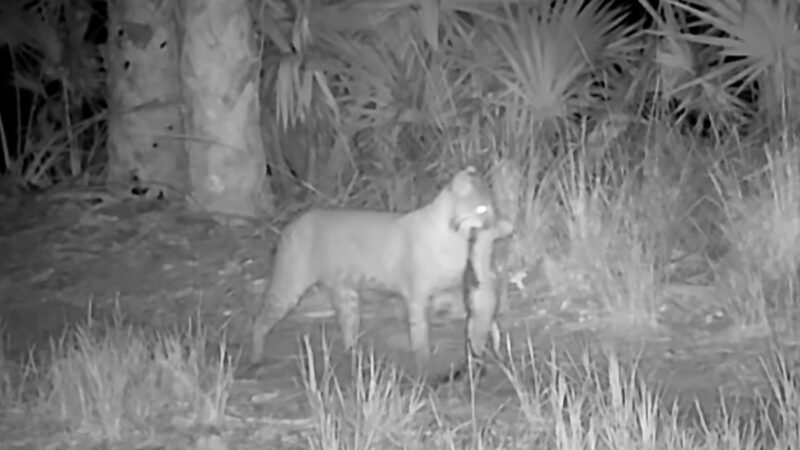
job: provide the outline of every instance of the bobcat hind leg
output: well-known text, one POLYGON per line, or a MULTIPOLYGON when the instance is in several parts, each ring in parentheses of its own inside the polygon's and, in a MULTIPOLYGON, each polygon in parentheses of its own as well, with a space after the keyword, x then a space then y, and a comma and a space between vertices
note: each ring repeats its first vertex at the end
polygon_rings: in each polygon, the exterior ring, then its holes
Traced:
POLYGON ((256 364, 262 362, 264 350, 264 342, 266 338, 276 325, 286 317, 292 309, 296 307, 306 292, 314 283, 304 279, 286 278, 282 279, 273 277, 273 283, 261 300, 260 311, 254 319, 252 331, 251 363, 256 364))
POLYGON ((256 317, 253 324, 250 363, 255 364, 259 363, 263 360, 264 346, 264 342, 266 337, 279 322, 286 316, 296 303, 280 302, 273 302, 267 301, 262 304, 259 314, 256 317))

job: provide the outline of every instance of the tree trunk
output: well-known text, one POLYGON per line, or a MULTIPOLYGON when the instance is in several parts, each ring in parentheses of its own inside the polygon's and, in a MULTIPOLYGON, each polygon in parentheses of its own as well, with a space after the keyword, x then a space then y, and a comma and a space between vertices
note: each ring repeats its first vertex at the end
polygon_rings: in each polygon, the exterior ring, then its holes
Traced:
POLYGON ((185 115, 188 139, 187 144, 191 188, 194 198, 201 208, 212 212, 252 217, 272 211, 273 201, 266 174, 266 159, 259 127, 260 118, 259 85, 261 62, 246 0, 189 0, 184 3, 185 26, 181 67, 187 109, 185 115))
POLYGON ((172 2, 160 0, 108 0, 109 36, 107 50, 107 73, 109 90, 108 145, 109 163, 108 182, 112 191, 135 186, 147 189, 148 196, 165 196, 188 191, 188 175, 184 141, 175 137, 183 135, 180 111, 181 93, 179 64, 180 44, 174 13, 175 7, 172 2))

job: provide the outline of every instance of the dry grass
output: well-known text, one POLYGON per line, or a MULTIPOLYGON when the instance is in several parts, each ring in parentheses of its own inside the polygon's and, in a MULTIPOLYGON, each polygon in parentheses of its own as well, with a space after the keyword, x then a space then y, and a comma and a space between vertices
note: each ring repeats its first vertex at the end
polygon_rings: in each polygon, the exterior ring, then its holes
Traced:
POLYGON ((515 394, 494 411, 471 383, 461 399, 449 393, 427 391, 418 385, 403 383, 392 365, 378 365, 372 357, 358 356, 358 375, 343 387, 327 368, 315 377, 304 374, 314 428, 309 434, 309 447, 325 449, 410 448, 450 448, 665 449, 756 449, 768 444, 776 448, 793 448, 800 430, 797 415, 797 386, 793 385, 782 358, 778 355, 774 361, 776 369, 769 369, 772 392, 757 401, 751 409, 726 409, 723 403, 713 422, 690 423, 684 419, 686 411, 663 400, 663 396, 638 373, 636 365, 622 362, 613 351, 604 351, 600 356, 578 355, 577 361, 558 357, 555 351, 542 356, 529 341, 527 355, 514 357, 504 370, 515 394))
MULTIPOLYGON (((327 345, 315 350, 307 339, 302 350, 303 431, 291 433, 296 447, 320 449, 454 448, 657 449, 719 449, 793 448, 800 436, 800 392, 785 353, 776 348, 773 357, 762 360, 770 388, 751 399, 748 408, 715 409, 716 399, 704 399, 695 406, 703 409, 707 421, 690 421, 692 408, 668 400, 661 387, 644 374, 637 362, 625 359, 609 347, 589 346, 570 356, 554 348, 548 351, 528 341, 525 353, 512 352, 508 342, 505 362, 492 370, 502 370, 508 389, 491 392, 470 378, 461 384, 437 388, 407 379, 397 367, 365 352, 353 357, 351 378, 337 377, 327 345)), ((92 442, 122 443, 143 440, 162 442, 179 431, 205 426, 226 430, 227 435, 256 436, 256 429, 234 411, 230 398, 234 387, 230 357, 225 347, 209 348, 200 327, 165 333, 145 333, 117 323, 103 328, 90 323, 55 345, 50 357, 30 366, 26 379, 2 380, 5 424, 19 426, 12 433, 4 429, 5 442, 40 446, 67 441, 79 446, 92 442)), ((253 445, 276 445, 271 443, 249 441, 253 445)), ((281 412, 269 409, 270 416, 281 412)))
POLYGON ((38 445, 50 439, 64 439, 65 433, 71 441, 86 439, 90 442, 124 442, 135 436, 152 436, 174 427, 203 424, 218 424, 224 419, 233 381, 232 357, 223 343, 212 349, 208 343, 205 330, 192 320, 184 329, 167 332, 149 332, 116 321, 104 324, 89 322, 58 340, 53 340, 50 350, 34 353, 17 379, 4 382, 4 411, 9 417, 8 425, 23 426, 6 434, 20 442, 38 445), (50 435, 32 432, 37 429, 61 431, 50 435))

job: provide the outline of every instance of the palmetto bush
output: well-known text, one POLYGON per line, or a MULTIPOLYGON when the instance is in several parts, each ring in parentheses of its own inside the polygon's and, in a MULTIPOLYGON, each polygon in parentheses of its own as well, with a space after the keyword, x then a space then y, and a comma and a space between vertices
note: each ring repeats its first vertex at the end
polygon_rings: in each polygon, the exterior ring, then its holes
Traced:
MULTIPOLYGON (((519 261, 536 258, 557 241, 544 230, 571 226, 575 233, 566 240, 585 239, 596 243, 621 235, 648 242, 627 242, 630 265, 614 270, 632 273, 640 270, 655 280, 668 278, 664 274, 650 274, 648 267, 670 267, 670 252, 662 248, 679 232, 667 225, 687 219, 704 187, 694 166, 725 161, 747 166, 760 158, 751 150, 734 159, 725 137, 740 135, 742 123, 749 129, 792 123, 800 53, 796 3, 791 1, 667 0, 656 10, 647 1, 638 3, 653 19, 649 30, 625 8, 601 0, 412 2, 355 0, 349 2, 253 0, 252 10, 265 43, 263 88, 271 157, 288 161, 307 188, 334 203, 378 204, 391 209, 410 209, 431 193, 431 181, 449 176, 458 165, 483 164, 490 173, 502 212, 518 224, 519 261), (690 116, 718 137, 709 149, 683 148, 668 140, 690 116), (610 144, 628 126, 633 130, 625 145, 610 144), (659 226, 643 233, 642 217, 659 226), (607 236, 587 235, 587 223, 607 236), (619 214, 620 205, 628 205, 631 218, 619 214)), ((15 85, 39 99, 21 148, 11 150, 4 140, 5 165, 24 180, 43 186, 84 173, 92 150, 101 143, 102 110, 80 107, 96 96, 100 83, 77 84, 77 80, 99 80, 97 66, 84 67, 77 62, 94 61, 92 46, 55 46, 71 22, 64 20, 65 2, 40 1, 44 21, 29 8, 5 6, 1 36, 18 61, 34 61, 35 72, 16 65, 15 85), (57 96, 43 88, 55 80, 57 96), (57 114, 56 120, 44 120, 44 111, 57 114)), ((592 258, 577 251, 571 258, 587 261, 592 258)), ((617 258, 613 253, 595 256, 598 261, 617 258)))
MULTIPOLYGON (((281 126, 300 124, 322 139, 310 146, 319 166, 324 155, 343 155, 325 169, 344 172, 360 149, 380 161, 380 168, 401 173, 408 159, 396 160, 399 148, 420 147, 431 152, 426 163, 441 163, 454 156, 441 150, 457 140, 470 156, 487 147, 503 150, 503 157, 527 158, 532 149, 539 153, 551 152, 555 138, 574 140, 582 128, 576 120, 588 118, 590 130, 606 113, 644 115, 645 99, 656 99, 658 108, 670 103, 680 116, 694 115, 716 130, 734 130, 746 120, 753 126, 791 122, 798 67, 797 4, 790 0, 741 2, 737 0, 667 0, 655 11, 648 2, 638 2, 655 20, 647 32, 628 14, 631 4, 572 0, 507 2, 494 0, 433 2, 391 1, 352 1, 346 2, 253 0, 252 8, 265 41, 265 99, 281 126), (751 114, 742 94, 756 92, 758 114, 751 114)), ((87 5, 65 7, 63 0, 44 0, 37 2, 4 2, 0 44, 11 48, 20 64, 14 69, 18 87, 42 95, 49 80, 62 84, 57 96, 47 91, 46 99, 57 104, 46 108, 66 116, 58 127, 63 133, 87 117, 74 111, 96 95, 99 84, 84 81, 100 79, 97 65, 82 66, 95 60, 96 51, 81 38, 86 29, 87 5), (35 62, 36 74, 21 66, 23 52, 35 62)), ((30 148, 76 146, 76 129, 63 139, 53 139, 53 129, 43 143, 30 148)), ((73 175, 80 170, 80 156, 70 155, 65 171, 73 175)), ((40 153, 34 160, 53 160, 56 151, 40 153)), ((6 150, 5 159, 25 152, 6 150)), ((40 161, 34 167, 52 166, 40 161)))
POLYGON ((575 114, 585 115, 603 109, 603 101, 612 97, 615 87, 615 72, 621 68, 625 71, 641 50, 642 42, 637 25, 625 23, 626 16, 622 10, 606 6, 601 2, 578 2, 562 0, 549 5, 545 2, 537 2, 527 7, 507 8, 497 20, 485 20, 481 27, 481 46, 474 56, 473 70, 486 73, 487 91, 492 94, 492 103, 505 109, 504 119, 518 130, 535 129, 542 127, 556 127, 575 114))
MULTIPOLYGON (((690 283, 676 266, 679 261, 704 261, 713 241, 725 241, 725 225, 697 225, 711 216, 724 221, 727 195, 718 193, 706 169, 725 161, 748 165, 760 160, 751 144, 742 144, 743 133, 792 122, 798 65, 797 5, 793 1, 667 0, 656 9, 644 0, 637 4, 649 17, 649 29, 627 9, 609 2, 568 0, 507 2, 455 0, 438 4, 400 1, 304 2, 259 2, 261 27, 267 37, 265 85, 273 100, 268 106, 284 124, 303 120, 324 130, 329 142, 305 150, 315 154, 339 154, 340 164, 327 164, 323 170, 366 176, 373 190, 407 194, 408 180, 421 168, 432 169, 436 177, 468 162, 487 161, 502 211, 518 224, 513 261, 528 267, 543 255, 551 291, 579 286, 575 279, 589 280, 590 291, 607 290, 601 304, 631 306, 634 313, 651 315, 658 300, 658 284, 678 283, 682 290, 690 283), (627 126, 633 130, 625 145, 611 145, 627 126), (700 134, 715 138, 701 145, 700 134), (423 149, 410 156, 408 147, 423 149), (675 136, 688 133, 689 141, 675 136)), ((694 267, 690 278, 697 279, 699 269, 694 267)))
MULTIPOLYGON (((467 158, 497 141, 497 132, 505 128, 505 135, 537 137, 543 129, 545 137, 562 130, 571 116, 605 109, 603 101, 612 96, 615 80, 610 71, 629 68, 643 44, 635 25, 625 22, 623 11, 597 2, 586 3, 560 0, 548 8, 545 2, 529 2, 526 7, 505 5, 501 2, 444 2, 439 9, 431 6, 416 10, 410 2, 304 3, 305 7, 288 8, 278 2, 262 2, 259 18, 270 45, 265 55, 266 83, 273 96, 276 115, 284 125, 306 117, 326 116, 326 125, 359 147, 384 149, 393 153, 399 152, 401 129, 441 138, 428 143, 429 158, 440 163, 448 158, 445 142, 469 141, 467 158)), ((519 146, 516 157, 522 160, 533 141, 519 146)))
POLYGON ((677 102, 678 112, 689 112, 726 125, 737 125, 749 106, 742 99, 743 92, 757 90, 762 117, 786 114, 798 68, 796 19, 797 7, 793 1, 669 0, 657 12, 646 2, 639 2, 655 18, 653 28, 646 34, 625 10, 600 1, 559 0, 554 2, 444 2, 439 8, 416 9, 414 2, 312 2, 290 9, 282 2, 260 2, 262 27, 274 51, 267 50, 267 80, 276 98, 274 106, 284 122, 329 109, 334 123, 347 133, 414 122, 441 128, 485 126, 485 119, 502 116, 504 124, 518 131, 564 125, 559 122, 576 114, 591 115, 610 108, 635 110, 642 95, 657 92, 660 101, 677 102))
POLYGON ((661 36, 658 58, 662 73, 660 91, 665 99, 678 101, 678 109, 699 115, 718 129, 733 131, 745 124, 750 131, 768 127, 773 132, 790 125, 792 115, 796 113, 797 74, 800 69, 800 35, 797 30, 798 4, 791 0, 741 2, 734 0, 666 0, 660 12, 650 11, 656 18, 656 31, 661 36))

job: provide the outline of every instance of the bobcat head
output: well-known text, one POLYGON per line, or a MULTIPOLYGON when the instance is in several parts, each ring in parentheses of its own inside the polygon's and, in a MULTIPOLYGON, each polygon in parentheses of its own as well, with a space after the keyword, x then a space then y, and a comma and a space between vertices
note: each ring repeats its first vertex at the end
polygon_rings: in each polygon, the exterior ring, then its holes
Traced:
POLYGON ((448 201, 451 228, 457 232, 467 234, 474 229, 484 229, 493 225, 497 219, 492 194, 487 183, 481 178, 474 167, 470 166, 455 175, 447 187, 443 190, 442 194, 448 201))

